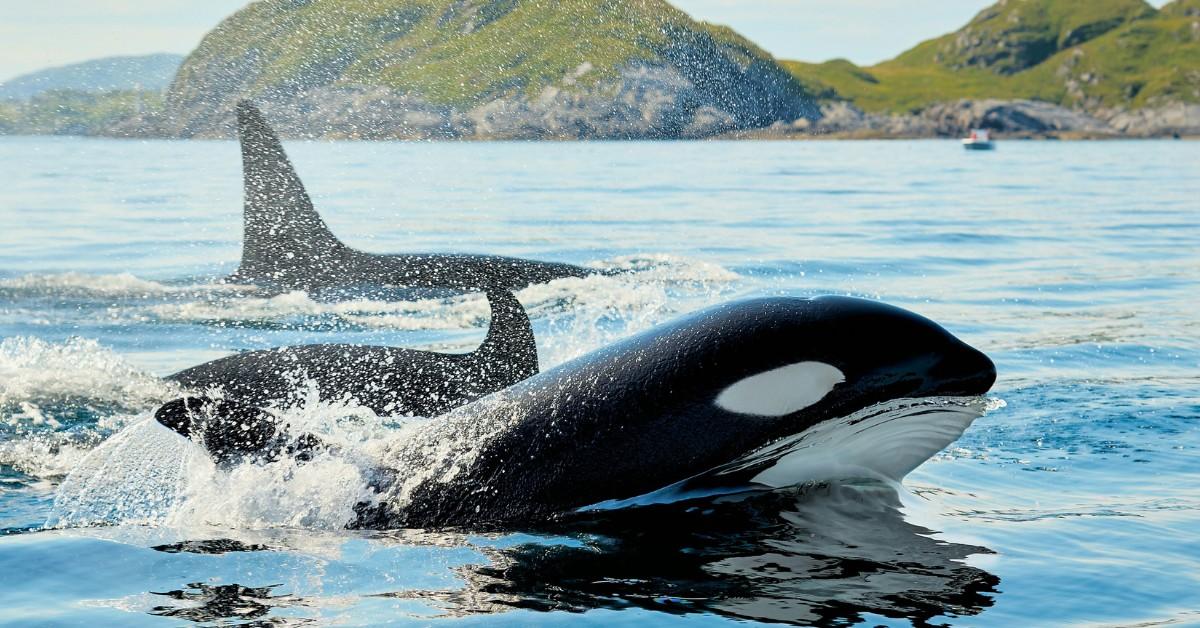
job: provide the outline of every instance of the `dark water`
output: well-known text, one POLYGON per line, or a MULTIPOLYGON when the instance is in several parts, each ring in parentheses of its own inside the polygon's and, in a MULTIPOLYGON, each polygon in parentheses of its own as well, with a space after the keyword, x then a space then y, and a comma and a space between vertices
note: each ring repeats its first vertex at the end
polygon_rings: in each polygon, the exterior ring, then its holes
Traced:
MULTIPOLYGON (((333 466, 208 477, 194 470, 174 443, 143 422, 173 391, 156 377, 240 349, 300 342, 368 342, 466 351, 483 337, 488 308, 479 297, 417 302, 360 299, 333 303, 299 293, 269 297, 212 284, 236 265, 240 233, 240 163, 233 143, 2 138, 0 144, 0 484, 0 622, 11 625, 613 624, 716 624, 744 620, 824 625, 1200 625, 1200 219, 1200 146, 1187 142, 1005 143, 993 154, 966 154, 951 142, 470 144, 314 143, 288 146, 331 228, 351 244, 372 251, 473 251, 638 269, 627 276, 563 281, 519 293, 534 319, 543 365, 552 365, 703 305, 748 295, 840 293, 878 298, 930 316, 994 358, 1000 371, 993 407, 956 443, 894 487, 868 483, 811 486, 747 501, 655 507, 499 535, 444 531, 350 532, 339 529, 358 480, 352 469, 333 466), (60 488, 72 469, 89 484, 60 488)), ((365 438, 395 427, 350 408, 314 399, 301 416, 365 438)))

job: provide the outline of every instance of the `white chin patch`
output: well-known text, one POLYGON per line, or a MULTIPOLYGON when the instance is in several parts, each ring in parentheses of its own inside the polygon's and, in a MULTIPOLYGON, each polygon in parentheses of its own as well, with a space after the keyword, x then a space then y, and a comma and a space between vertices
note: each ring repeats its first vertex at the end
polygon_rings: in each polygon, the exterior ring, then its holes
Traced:
POLYGON ((881 478, 898 482, 912 470, 957 439, 972 422, 984 413, 987 403, 983 399, 942 398, 938 399, 899 400, 873 406, 850 416, 823 422, 801 433, 759 450, 723 472, 767 461, 772 462, 751 480, 755 483, 771 487, 787 487, 807 482, 859 478, 881 478))
POLYGON ((836 385, 845 381, 845 375, 834 366, 822 362, 806 361, 781 367, 742 379, 722 391, 715 400, 717 406, 727 411, 740 414, 773 417, 786 416, 815 404, 827 395, 836 385))

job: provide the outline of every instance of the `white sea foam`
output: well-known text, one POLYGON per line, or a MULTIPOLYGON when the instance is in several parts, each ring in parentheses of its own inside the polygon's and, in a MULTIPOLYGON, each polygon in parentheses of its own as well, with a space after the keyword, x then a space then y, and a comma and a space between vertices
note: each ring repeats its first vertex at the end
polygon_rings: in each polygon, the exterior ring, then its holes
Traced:
POLYGON ((710 283, 735 281, 741 278, 737 274, 711 262, 668 254, 646 254, 638 255, 621 256, 591 264, 597 268, 626 271, 649 280, 679 283, 710 283))
MULTIPOLYGON (((570 359, 619 337, 642 330, 678 313, 682 296, 707 301, 738 276, 714 264, 665 255, 618 258, 595 265, 601 268, 629 270, 628 274, 564 279, 530 286, 516 293, 532 320, 546 320, 550 333, 539 334, 539 349, 545 363, 553 364, 570 359)), ((233 295, 228 298, 206 299, 152 304, 143 308, 139 317, 174 323, 235 324, 266 324, 307 319, 321 319, 360 328, 408 331, 442 331, 486 327, 489 317, 489 305, 481 294, 470 294, 444 299, 403 300, 393 301, 369 298, 324 302, 300 290, 270 297, 233 295)))
POLYGON ((17 277, 0 279, 0 291, 51 296, 101 296, 106 297, 123 296, 134 297, 203 292, 236 292, 253 290, 253 286, 248 286, 215 282, 199 284, 171 285, 141 278, 129 273, 107 274, 96 275, 76 272, 41 274, 35 273, 17 277))
POLYGON ((73 338, 61 343, 48 342, 37 338, 14 337, 0 340, 0 420, 24 420, 36 423, 51 420, 40 410, 43 405, 66 403, 121 408, 129 410, 143 409, 166 399, 178 389, 149 373, 137 369, 111 350, 90 339, 73 338))
MULTIPOLYGON (((478 295, 442 300, 390 301, 365 298, 333 302, 319 301, 301 290, 269 297, 248 297, 178 303, 156 304, 148 308, 149 314, 160 320, 174 322, 258 321, 307 316, 336 316, 356 325, 405 330, 442 330, 484 324, 488 314, 487 303, 478 295)), ((517 293, 533 317, 563 310, 578 304, 616 308, 628 308, 644 301, 637 293, 646 289, 662 291, 670 287, 688 287, 699 290, 708 285, 724 283, 737 279, 737 275, 713 264, 665 255, 635 257, 624 257, 596 264, 599 268, 631 271, 622 275, 563 279, 531 286, 517 293)))
POLYGON ((61 343, 54 343, 32 338, 17 337, 0 340, 0 435, 0 464, 12 467, 30 476, 41 478, 61 478, 108 434, 120 429, 138 413, 143 413, 179 392, 177 387, 131 365, 109 349, 92 340, 73 338, 61 343))
POLYGON ((160 321, 190 323, 249 323, 277 321, 302 317, 333 317, 349 324, 362 327, 404 330, 438 330, 457 329, 481 324, 487 320, 488 306, 483 298, 475 295, 444 300, 390 301, 367 299, 356 299, 333 302, 317 301, 304 291, 295 291, 269 297, 248 297, 216 301, 192 301, 180 303, 167 303, 150 306, 147 310, 152 317, 160 321))
POLYGON ((98 437, 90 438, 86 436, 78 438, 58 432, 27 434, 19 438, 0 441, 0 465, 9 466, 29 476, 50 480, 65 476, 81 461, 87 456, 98 437))

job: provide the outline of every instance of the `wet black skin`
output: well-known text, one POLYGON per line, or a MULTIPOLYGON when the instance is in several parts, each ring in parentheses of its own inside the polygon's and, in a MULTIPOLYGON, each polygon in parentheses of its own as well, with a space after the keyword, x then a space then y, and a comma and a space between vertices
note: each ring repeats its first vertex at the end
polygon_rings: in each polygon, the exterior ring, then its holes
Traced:
POLYGON ((468 291, 496 288, 516 289, 565 277, 585 277, 602 271, 573 265, 499 256, 463 254, 414 254, 378 255, 350 248, 336 238, 321 219, 275 134, 254 106, 243 100, 237 109, 244 175, 244 235, 241 265, 230 280, 277 290, 323 291, 330 288, 384 286, 404 288, 435 288, 468 291))
POLYGON ((487 337, 475 351, 464 354, 448 354, 393 347, 338 344, 294 346, 238 353, 181 371, 166 378, 198 392, 220 387, 226 400, 256 407, 286 408, 303 398, 305 379, 315 382, 323 400, 351 399, 381 415, 434 416, 514 384, 539 372, 536 346, 530 322, 521 304, 507 291, 489 291, 488 296, 492 318, 487 337))

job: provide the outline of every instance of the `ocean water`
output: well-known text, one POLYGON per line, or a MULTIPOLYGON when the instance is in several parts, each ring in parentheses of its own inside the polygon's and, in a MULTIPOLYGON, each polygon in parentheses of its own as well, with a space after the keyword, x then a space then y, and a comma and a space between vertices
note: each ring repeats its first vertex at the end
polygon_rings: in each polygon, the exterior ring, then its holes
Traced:
MULTIPOLYGON (((703 306, 744 296, 849 294, 888 301, 931 317, 994 359, 1000 372, 989 411, 956 442, 895 487, 864 482, 805 486, 742 502, 613 511, 593 521, 484 534, 453 530, 347 531, 340 528, 359 481, 354 469, 337 463, 217 474, 184 442, 146 422, 158 404, 178 393, 158 377, 234 351, 304 342, 360 342, 467 351, 485 334, 488 307, 478 295, 415 302, 365 298, 339 302, 301 293, 268 295, 220 284, 239 256, 241 192, 239 155, 235 143, 0 137, 0 624, 11 625, 703 625, 755 622, 812 625, 1200 625, 1200 144, 1185 142, 1004 142, 995 153, 967 153, 953 142, 445 143, 289 143, 287 147, 326 221, 346 243, 374 252, 457 251, 504 254, 634 270, 625 275, 556 281, 519 292, 534 322, 545 367, 703 306)), ((349 405, 312 398, 298 415, 349 438, 378 439, 401 427, 349 405)))

